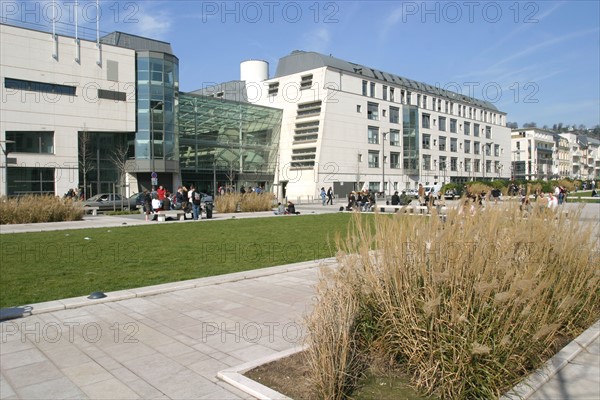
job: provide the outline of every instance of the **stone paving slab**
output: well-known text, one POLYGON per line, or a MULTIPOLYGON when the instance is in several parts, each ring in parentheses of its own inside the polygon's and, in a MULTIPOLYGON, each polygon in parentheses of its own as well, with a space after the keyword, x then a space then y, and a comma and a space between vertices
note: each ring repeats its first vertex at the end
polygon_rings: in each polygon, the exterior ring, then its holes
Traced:
MULTIPOLYGON (((216 378, 218 371, 253 360, 269 356, 302 343, 305 333, 301 321, 313 296, 312 288, 318 279, 319 263, 309 262, 240 273, 225 277, 194 280, 194 284, 179 283, 170 290, 133 289, 136 297, 124 298, 108 297, 102 301, 76 299, 33 305, 34 315, 1 323, 0 398, 60 398, 187 399, 191 398, 226 399, 253 398, 216 378), (288 291, 291 284, 298 290, 288 291)), ((333 260, 329 259, 322 264, 331 264, 333 260)))

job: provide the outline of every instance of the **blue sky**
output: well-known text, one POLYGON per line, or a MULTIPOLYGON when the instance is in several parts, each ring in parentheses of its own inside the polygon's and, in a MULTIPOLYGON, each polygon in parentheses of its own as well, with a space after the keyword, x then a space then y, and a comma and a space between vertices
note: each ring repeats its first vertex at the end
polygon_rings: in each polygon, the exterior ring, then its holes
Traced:
MULTIPOLYGON (((592 126, 600 124, 600 1, 458 1, 454 2, 390 1, 247 1, 233 2, 211 1, 101 1, 100 29, 106 32, 118 30, 170 42, 180 61, 180 89, 190 91, 210 84, 239 78, 239 63, 250 58, 269 61, 271 77, 275 71, 278 59, 294 50, 317 51, 350 61, 491 101, 501 110, 508 113, 507 121, 522 123, 534 121, 540 126, 558 123, 592 126)), ((2 0, 2 16, 32 22, 38 13, 37 22, 48 25, 51 18, 51 0, 24 3, 2 0)), ((79 26, 95 26, 94 0, 79 0, 79 26)), ((62 27, 72 21, 74 0, 55 0, 60 12, 62 27)))

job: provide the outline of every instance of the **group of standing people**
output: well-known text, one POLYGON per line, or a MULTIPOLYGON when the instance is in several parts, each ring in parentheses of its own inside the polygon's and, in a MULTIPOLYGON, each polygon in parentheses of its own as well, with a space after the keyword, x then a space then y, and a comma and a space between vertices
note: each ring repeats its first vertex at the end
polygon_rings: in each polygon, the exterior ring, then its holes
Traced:
POLYGON ((142 196, 143 207, 146 217, 146 221, 150 221, 150 215, 159 211, 182 210, 186 213, 191 213, 194 220, 199 220, 201 209, 202 194, 198 191, 194 185, 191 185, 189 191, 186 186, 179 186, 176 192, 172 193, 167 190, 161 185, 157 188, 153 187, 151 191, 144 190, 142 196))

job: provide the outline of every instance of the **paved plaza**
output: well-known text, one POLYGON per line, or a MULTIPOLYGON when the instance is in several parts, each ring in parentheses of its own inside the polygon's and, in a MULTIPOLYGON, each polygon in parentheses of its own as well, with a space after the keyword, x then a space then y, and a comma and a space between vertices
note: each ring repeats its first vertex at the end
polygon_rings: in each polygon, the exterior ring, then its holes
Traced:
MULTIPOLYGON (((82 297, 33 305, 33 315, 1 323, 0 362, 0 399, 249 399, 253 397, 217 379, 217 372, 301 346, 305 332, 301 317, 310 311, 320 267, 336 265, 334 259, 326 259, 232 274, 110 293, 106 299, 92 300, 82 297)), ((520 392, 532 399, 600 399, 600 324, 596 324, 548 363, 555 367, 553 374, 536 374, 520 392)), ((79 222, 9 226, 0 227, 2 233, 149 224, 139 215, 118 217, 90 216, 79 222)), ((298 205, 303 215, 338 211, 338 206, 298 205)), ((598 223, 600 204, 588 204, 582 211, 581 220, 598 223)), ((214 223, 232 217, 216 214, 212 221, 165 223, 214 223)), ((243 217, 269 216, 273 213, 252 213, 243 217)))

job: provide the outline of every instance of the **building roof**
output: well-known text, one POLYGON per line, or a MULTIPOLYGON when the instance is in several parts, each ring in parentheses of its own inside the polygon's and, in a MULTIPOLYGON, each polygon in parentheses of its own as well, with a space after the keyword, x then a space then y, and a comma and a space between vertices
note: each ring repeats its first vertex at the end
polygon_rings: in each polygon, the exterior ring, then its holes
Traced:
POLYGON ((174 54, 170 43, 147 38, 131 34, 116 31, 103 36, 100 40, 101 43, 107 44, 139 51, 151 51, 169 54, 174 56, 174 54))
POLYGON ((281 77, 314 69, 324 67, 337 69, 373 80, 377 80, 385 84, 401 86, 409 90, 417 91, 439 97, 448 99, 454 101, 459 101, 499 112, 495 105, 487 101, 481 100, 433 86, 359 64, 354 63, 315 52, 311 52, 296 50, 290 54, 281 58, 278 63, 275 78, 281 77))

